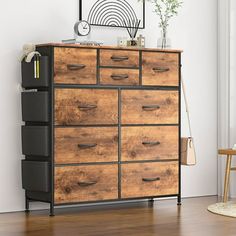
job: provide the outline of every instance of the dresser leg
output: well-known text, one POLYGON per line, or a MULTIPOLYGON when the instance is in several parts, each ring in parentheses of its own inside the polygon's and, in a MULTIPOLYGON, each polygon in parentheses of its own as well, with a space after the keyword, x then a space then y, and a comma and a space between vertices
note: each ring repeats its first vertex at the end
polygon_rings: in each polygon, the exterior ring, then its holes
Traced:
POLYGON ((29 207, 29 198, 28 200, 27 196, 25 196, 25 213, 29 213, 30 212, 29 207))
POLYGON ((181 196, 181 195, 178 196, 177 205, 180 206, 182 205, 181 196))
POLYGON ((154 199, 153 198, 148 200, 148 204, 151 208, 154 204, 154 199))
POLYGON ((50 215, 51 217, 55 216, 54 211, 54 206, 51 202, 50 205, 50 215))

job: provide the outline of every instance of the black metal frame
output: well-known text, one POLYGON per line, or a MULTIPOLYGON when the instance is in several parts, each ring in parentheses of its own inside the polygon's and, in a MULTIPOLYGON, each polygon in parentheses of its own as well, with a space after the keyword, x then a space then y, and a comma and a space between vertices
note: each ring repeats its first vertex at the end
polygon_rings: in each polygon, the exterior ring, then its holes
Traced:
MULTIPOLYGON (((140 50, 139 55, 140 59, 138 68, 140 73, 139 80, 139 85, 133 86, 119 86, 107 85, 109 86, 100 85, 100 76, 99 69, 101 68, 100 63, 100 49, 97 49, 97 83, 94 85, 76 85, 58 84, 54 84, 54 46, 49 46, 45 47, 39 47, 38 50, 43 55, 45 54, 50 57, 50 85, 48 89, 50 96, 50 108, 49 112, 50 116, 50 122, 48 123, 50 128, 50 150, 51 158, 50 156, 51 170, 51 185, 50 200, 48 201, 40 199, 40 197, 32 198, 27 198, 27 191, 25 191, 25 211, 29 213, 29 205, 30 201, 38 201, 50 203, 50 216, 55 216, 54 212, 55 206, 77 205, 77 204, 81 205, 90 203, 105 202, 118 202, 134 200, 148 199, 151 205, 154 198, 177 197, 177 204, 181 206, 181 159, 180 161, 181 153, 181 66, 181 52, 173 52, 179 54, 179 86, 142 86, 142 50, 140 50), (69 88, 73 89, 77 88, 90 89, 92 88, 97 89, 113 89, 118 91, 118 124, 112 125, 75 125, 69 126, 54 125, 54 92, 55 88, 66 89, 64 88, 69 88), (118 141, 118 162, 96 163, 90 163, 70 164, 66 165, 60 164, 55 164, 54 159, 54 133, 55 127, 118 127, 119 136, 118 141), (54 199, 54 175, 55 167, 60 166, 72 166, 95 165, 106 165, 109 164, 118 164, 118 199, 104 200, 100 201, 78 202, 67 203, 59 204, 55 204, 54 199), (179 159, 165 160, 156 160, 134 161, 121 161, 121 127, 131 127, 133 126, 179 126, 179 159), (159 90, 178 91, 179 95, 179 123, 177 124, 121 124, 121 91, 126 89, 143 90, 159 90), (178 194, 169 195, 129 198, 121 199, 121 164, 134 163, 144 163, 165 162, 169 161, 178 161, 179 165, 179 189, 178 194)), ((41 90, 45 91, 45 89, 40 88, 37 90, 41 91, 41 90)), ((30 121, 25 124, 32 124, 30 121)), ((112 49, 115 50, 121 50, 119 49, 112 49)))
MULTIPOLYGON (((143 2, 143 20, 142 18, 143 23, 142 27, 139 27, 139 29, 145 29, 146 23, 146 16, 145 12, 146 12, 145 0, 143 2)), ((83 0, 79 0, 79 18, 80 22, 82 20, 84 20, 83 17, 83 0)), ((90 24, 93 26, 111 27, 112 28, 122 28, 126 29, 126 26, 110 26, 95 24, 90 24)))
POLYGON ((50 212, 50 216, 54 216, 54 179, 55 174, 54 176, 55 169, 54 171, 55 166, 54 159, 54 78, 54 56, 51 55, 54 55, 54 47, 52 47, 50 48, 51 60, 51 64, 50 69, 51 67, 50 86, 50 96, 51 102, 50 100, 51 105, 50 110, 50 138, 51 146, 50 144, 51 150, 50 149, 51 155, 51 192, 52 190, 51 195, 50 212))
POLYGON ((177 204, 180 205, 181 205, 181 80, 182 78, 181 79, 182 74, 181 76, 182 70, 181 72, 182 64, 181 59, 181 55, 179 52, 179 191, 178 200, 177 204))
POLYGON ((122 161, 121 156, 121 151, 122 153, 121 146, 121 138, 122 134, 121 119, 121 114, 122 116, 121 110, 122 112, 121 105, 121 90, 119 87, 118 92, 118 197, 120 200, 121 196, 121 159, 122 161))
POLYGON ((56 204, 53 206, 62 206, 79 205, 91 204, 100 203, 120 202, 119 203, 130 201, 145 200, 150 199, 148 200, 164 198, 178 197, 177 193, 172 195, 167 195, 157 196, 141 197, 130 198, 120 199, 115 199, 105 200, 95 201, 79 202, 66 203, 56 204))

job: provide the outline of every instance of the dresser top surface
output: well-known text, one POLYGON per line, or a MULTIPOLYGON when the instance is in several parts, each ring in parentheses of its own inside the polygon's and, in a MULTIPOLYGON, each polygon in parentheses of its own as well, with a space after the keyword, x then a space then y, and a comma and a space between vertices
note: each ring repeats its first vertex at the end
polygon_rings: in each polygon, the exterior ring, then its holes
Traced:
POLYGON ((80 48, 84 48, 101 49, 111 49, 122 50, 139 51, 147 51, 164 52, 180 53, 184 52, 182 50, 178 49, 169 49, 151 48, 146 48, 132 47, 128 47, 110 46, 104 46, 106 45, 98 46, 91 46, 75 44, 56 43, 46 43, 44 44, 38 44, 37 47, 48 47, 46 46, 55 47, 67 47, 80 48))

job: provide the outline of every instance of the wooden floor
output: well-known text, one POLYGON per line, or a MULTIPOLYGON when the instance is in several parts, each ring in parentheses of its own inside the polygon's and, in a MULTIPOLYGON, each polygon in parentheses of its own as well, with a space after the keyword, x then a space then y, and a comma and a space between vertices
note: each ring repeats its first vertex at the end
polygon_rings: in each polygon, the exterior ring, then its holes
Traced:
POLYGON ((236 218, 232 218, 215 215, 206 210, 207 206, 218 201, 216 197, 204 197, 196 198, 184 199, 181 207, 176 206, 176 200, 169 200, 155 201, 154 206, 150 207, 146 202, 124 204, 89 207, 84 207, 69 209, 62 209, 56 210, 57 217, 48 217, 48 211, 37 211, 31 212, 28 216, 24 212, 4 214, 0 214, 0 236, 21 236, 25 235, 30 236, 81 236, 85 235, 100 236, 133 236, 131 235, 140 236, 195 236, 236 236, 236 218))

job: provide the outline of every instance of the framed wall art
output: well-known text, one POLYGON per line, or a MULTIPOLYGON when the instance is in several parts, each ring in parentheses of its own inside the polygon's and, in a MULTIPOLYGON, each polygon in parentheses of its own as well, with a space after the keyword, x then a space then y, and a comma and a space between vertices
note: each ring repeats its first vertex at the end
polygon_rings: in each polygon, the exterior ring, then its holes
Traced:
POLYGON ((145 26, 145 1, 131 0, 79 0, 79 20, 84 20, 88 21, 91 25, 98 26, 117 27, 126 28, 126 26, 133 22, 136 22, 140 20, 139 28, 144 30, 145 26))

